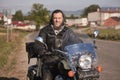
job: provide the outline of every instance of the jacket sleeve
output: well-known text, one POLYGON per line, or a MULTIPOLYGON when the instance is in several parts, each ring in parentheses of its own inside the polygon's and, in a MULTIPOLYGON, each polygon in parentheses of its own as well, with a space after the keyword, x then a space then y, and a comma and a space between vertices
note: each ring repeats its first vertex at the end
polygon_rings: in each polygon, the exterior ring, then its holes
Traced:
POLYGON ((38 35, 38 36, 42 37, 44 42, 46 43, 46 37, 47 35, 44 28, 42 29, 41 29, 38 35))

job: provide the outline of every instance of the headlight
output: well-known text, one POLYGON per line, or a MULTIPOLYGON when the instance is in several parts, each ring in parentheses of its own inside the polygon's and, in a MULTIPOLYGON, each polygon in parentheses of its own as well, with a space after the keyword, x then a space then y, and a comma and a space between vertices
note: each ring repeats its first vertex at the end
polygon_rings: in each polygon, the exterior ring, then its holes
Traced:
POLYGON ((83 69, 87 69, 91 68, 92 63, 92 59, 90 55, 86 54, 87 55, 82 55, 79 59, 79 66, 83 69))

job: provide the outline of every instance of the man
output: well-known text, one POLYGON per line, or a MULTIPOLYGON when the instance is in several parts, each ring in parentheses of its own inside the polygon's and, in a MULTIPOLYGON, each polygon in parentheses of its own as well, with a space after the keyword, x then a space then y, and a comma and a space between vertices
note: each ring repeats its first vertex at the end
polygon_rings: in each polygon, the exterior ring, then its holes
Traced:
MULTIPOLYGON (((46 43, 48 47, 48 51, 54 52, 54 49, 58 49, 64 51, 64 47, 67 45, 80 42, 82 41, 78 38, 80 37, 77 37, 73 31, 67 27, 66 27, 64 23, 65 23, 65 17, 62 11, 60 10, 56 10, 54 11, 53 11, 50 21, 50 23, 42 29, 41 29, 39 34, 38 36, 42 37, 44 42, 46 43)), ((58 70, 54 70, 57 69, 57 64, 59 61, 59 59, 55 57, 53 57, 49 56, 51 57, 46 57, 45 63, 43 65, 43 71, 44 73, 43 80, 51 80, 56 76, 51 74, 53 73, 53 71, 56 75, 58 70), (49 66, 51 66, 52 65, 51 69, 49 66), (55 64, 52 64, 53 63, 55 64)))

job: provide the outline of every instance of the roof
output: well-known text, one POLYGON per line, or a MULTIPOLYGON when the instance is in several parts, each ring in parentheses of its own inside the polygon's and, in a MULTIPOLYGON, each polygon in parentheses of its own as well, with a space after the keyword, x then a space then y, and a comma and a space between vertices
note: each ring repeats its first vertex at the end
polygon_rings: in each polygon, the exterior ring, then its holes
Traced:
POLYGON ((12 21, 13 26, 14 25, 23 27, 27 25, 27 24, 24 23, 20 21, 15 20, 17 21, 12 21))
POLYGON ((100 12, 105 12, 112 13, 116 13, 116 12, 120 13, 120 7, 102 7, 100 10, 100 12))
POLYGON ((106 19, 104 23, 104 26, 111 26, 120 25, 120 17, 111 17, 107 19, 106 19))
POLYGON ((110 17, 114 20, 120 22, 120 17, 110 17))

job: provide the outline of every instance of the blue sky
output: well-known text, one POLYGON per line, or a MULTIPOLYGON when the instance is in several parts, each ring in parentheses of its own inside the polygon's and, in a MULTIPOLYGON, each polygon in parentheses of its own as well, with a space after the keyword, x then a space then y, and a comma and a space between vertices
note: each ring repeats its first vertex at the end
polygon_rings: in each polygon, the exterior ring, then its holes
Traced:
POLYGON ((23 12, 27 12, 31 10, 32 5, 35 3, 39 3, 45 5, 43 6, 50 10, 58 9, 70 11, 74 11, 84 9, 84 8, 89 6, 93 4, 96 4, 100 6, 101 7, 120 7, 120 0, 0 0, 0 11, 4 10, 2 9, 7 9, 16 10, 14 11, 18 10, 22 10, 23 12))

